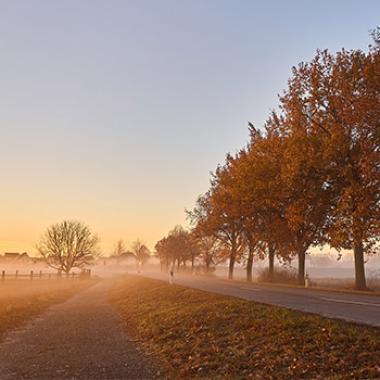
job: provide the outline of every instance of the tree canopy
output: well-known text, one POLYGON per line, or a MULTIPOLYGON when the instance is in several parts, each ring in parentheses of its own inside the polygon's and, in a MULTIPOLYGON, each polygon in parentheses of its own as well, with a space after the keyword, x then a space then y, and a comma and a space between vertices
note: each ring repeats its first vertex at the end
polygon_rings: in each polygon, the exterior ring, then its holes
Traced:
MULTIPOLYGON (((311 247, 329 245, 337 250, 348 249, 354 252, 356 289, 366 289, 365 270, 365 256, 378 252, 380 236, 380 28, 372 32, 374 43, 367 51, 343 49, 334 54, 326 50, 318 50, 311 62, 303 62, 292 69, 292 75, 285 90, 279 98, 279 106, 270 114, 263 128, 256 128, 249 122, 250 138, 248 144, 235 155, 228 154, 223 165, 219 165, 212 176, 210 189, 199 197, 194 208, 188 212, 192 228, 196 237, 214 239, 229 262, 229 278, 233 277, 235 262, 244 262, 247 269, 247 279, 251 280, 253 259, 268 257, 270 272, 273 271, 273 261, 275 254, 282 262, 298 258, 298 282, 303 285, 305 277, 305 258, 311 247)), ((159 243, 158 248, 170 243, 166 240, 159 243)))
POLYGON ((46 231, 37 246, 38 251, 44 259, 47 264, 51 267, 67 274, 74 268, 83 268, 91 264, 94 259, 99 253, 98 243, 99 239, 87 226, 77 221, 64 220, 63 222, 51 225, 46 231))

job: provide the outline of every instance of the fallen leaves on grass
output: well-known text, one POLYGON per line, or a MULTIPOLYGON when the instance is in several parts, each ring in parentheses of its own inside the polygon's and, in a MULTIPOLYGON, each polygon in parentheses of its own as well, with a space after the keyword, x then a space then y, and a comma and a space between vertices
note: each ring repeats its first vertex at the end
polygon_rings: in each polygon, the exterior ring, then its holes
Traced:
POLYGON ((346 379, 380 378, 380 371, 378 366, 380 355, 380 330, 275 307, 177 286, 171 286, 159 281, 129 276, 119 281, 112 293, 112 300, 117 306, 130 332, 137 336, 146 351, 153 354, 160 362, 169 378, 188 379, 346 379))

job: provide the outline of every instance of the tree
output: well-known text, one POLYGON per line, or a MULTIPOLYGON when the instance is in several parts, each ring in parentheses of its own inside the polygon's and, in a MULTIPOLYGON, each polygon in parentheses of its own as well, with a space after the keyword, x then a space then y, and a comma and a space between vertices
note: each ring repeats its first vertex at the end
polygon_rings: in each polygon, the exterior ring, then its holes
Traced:
POLYGON ((77 221, 64 220, 63 222, 51 225, 44 234, 37 246, 38 251, 48 265, 53 268, 58 270, 59 273, 64 272, 67 274, 74 268, 82 268, 92 263, 95 257, 99 255, 99 251, 98 244, 99 240, 97 236, 91 232, 87 226, 77 221))
POLYGON ((126 251, 124 241, 121 239, 119 239, 116 244, 114 249, 113 256, 115 257, 119 257, 126 251))
POLYGON ((150 256, 150 252, 148 248, 138 239, 136 241, 132 243, 131 249, 136 259, 136 261, 138 272, 140 272, 140 270, 145 263, 149 258, 150 256))
MULTIPOLYGON (((217 185, 220 189, 224 189, 224 193, 228 200, 228 207, 230 214, 234 219, 235 224, 241 229, 238 238, 239 245, 238 252, 239 258, 246 263, 247 281, 252 281, 252 273, 254 257, 259 245, 255 217, 250 213, 252 204, 246 204, 244 196, 244 185, 247 178, 242 178, 242 169, 246 163, 246 151, 242 150, 234 156, 227 154, 226 164, 222 170, 217 171, 218 179, 217 185)), ((231 243, 231 252, 233 247, 231 243)))
POLYGON ((197 235, 195 239, 196 239, 196 243, 198 248, 198 254, 200 259, 204 264, 206 272, 210 271, 212 265, 216 265, 219 260, 219 254, 221 250, 220 245, 218 241, 215 237, 211 236, 201 236, 197 235))
POLYGON ((171 261, 169 257, 168 246, 168 237, 164 237, 156 243, 154 248, 155 248, 156 253, 159 258, 161 266, 161 270, 162 270, 164 265, 166 266, 166 270, 168 270, 171 261))
POLYGON ((181 263, 186 267, 186 261, 190 260, 192 264, 192 270, 194 267, 195 258, 198 254, 198 248, 193 236, 186 230, 181 226, 177 226, 172 230, 170 231, 166 237, 157 242, 155 248, 157 253, 160 258, 161 264, 166 263, 167 268, 170 266, 174 266, 177 262, 177 267, 180 267, 181 263))
POLYGON ((234 202, 234 198, 230 188, 227 184, 228 168, 228 159, 225 167, 219 166, 216 171, 211 182, 211 189, 204 195, 198 198, 196 205, 193 210, 187 212, 192 224, 193 224, 197 234, 216 238, 224 247, 229 261, 228 278, 233 279, 234 266, 240 255, 243 242, 242 230, 243 231, 241 212, 240 212, 238 202, 234 202))
POLYGON ((326 65, 331 68, 329 92, 327 98, 328 104, 326 117, 329 122, 333 155, 332 160, 334 167, 334 186, 336 197, 330 217, 330 224, 328 234, 331 245, 337 248, 353 249, 355 262, 355 281, 357 289, 367 289, 365 276, 364 255, 378 252, 379 248, 378 244, 380 235, 380 132, 380 49, 375 49, 366 54, 361 51, 343 51, 334 56, 326 56, 326 65))
POLYGON ((357 289, 366 289, 364 255, 377 252, 380 233, 380 170, 379 131, 380 109, 379 105, 380 91, 380 57, 379 34, 374 33, 375 45, 366 53, 360 50, 343 50, 335 54, 320 50, 310 63, 303 63, 293 70, 293 76, 289 84, 289 90, 282 102, 290 105, 291 113, 303 121, 303 127, 311 134, 317 137, 323 153, 320 157, 323 163, 325 180, 324 187, 330 191, 329 209, 325 231, 326 238, 332 247, 339 249, 353 249, 355 261, 355 281, 357 289))
POLYGON ((251 139, 246 149, 241 150, 239 154, 230 164, 234 197, 240 198, 240 209, 242 218, 243 232, 247 247, 248 255, 246 268, 248 281, 252 280, 252 267, 255 257, 262 258, 267 253, 269 268, 269 279, 273 278, 275 255, 287 261, 289 257, 289 251, 288 240, 289 232, 285 218, 285 204, 284 189, 280 174, 281 163, 283 159, 284 138, 274 131, 270 126, 270 122, 268 120, 265 133, 259 133, 250 122, 250 131, 251 139))
POLYGON ((283 146, 279 171, 279 176, 282 189, 282 197, 283 217, 287 224, 288 234, 288 248, 291 254, 298 257, 298 283, 303 285, 305 277, 305 257, 310 246, 321 244, 325 242, 324 232, 327 221, 327 216, 331 206, 331 198, 332 192, 328 169, 329 161, 324 152, 324 139, 319 130, 315 129, 312 121, 306 116, 309 109, 300 111, 304 105, 304 91, 303 82, 291 81, 288 90, 280 100, 281 116, 273 114, 270 126, 276 134, 282 136, 283 146))
POLYGON ((189 232, 179 225, 174 227, 174 229, 169 232, 168 237, 168 243, 170 255, 173 260, 173 266, 176 261, 177 263, 177 267, 180 267, 181 263, 186 267, 186 261, 191 260, 191 262, 195 254, 195 249, 193 250, 192 242, 191 241, 189 232))
POLYGON ((187 232, 186 247, 186 252, 189 256, 191 261, 191 268, 193 274, 195 267, 195 262, 196 258, 201 254, 198 238, 194 231, 189 231, 191 232, 187 232))

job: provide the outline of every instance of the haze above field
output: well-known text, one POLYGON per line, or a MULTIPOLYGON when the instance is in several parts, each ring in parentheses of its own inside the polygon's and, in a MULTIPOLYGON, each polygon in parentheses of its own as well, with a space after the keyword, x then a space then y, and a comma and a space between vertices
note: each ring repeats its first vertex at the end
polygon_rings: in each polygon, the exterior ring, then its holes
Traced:
POLYGON ((238 150, 247 140, 247 119, 261 126, 271 108, 277 104, 276 94, 285 87, 291 66, 302 60, 309 60, 317 48, 366 48, 369 39, 367 30, 377 25, 380 5, 377 1, 293 2, 286 4, 280 1, 252 2, 210 1, 144 1, 80 1, 1 1, 0 6, 1 57, 0 64, 0 92, 1 118, 0 159, 2 163, 2 207, 0 215, 0 251, 34 251, 34 243, 49 224, 68 218, 82 220, 100 235, 103 250, 108 254, 119 237, 129 242, 140 236, 150 247, 176 224, 186 224, 184 209, 192 207, 197 196, 208 189, 209 174, 224 158, 225 152, 238 150))

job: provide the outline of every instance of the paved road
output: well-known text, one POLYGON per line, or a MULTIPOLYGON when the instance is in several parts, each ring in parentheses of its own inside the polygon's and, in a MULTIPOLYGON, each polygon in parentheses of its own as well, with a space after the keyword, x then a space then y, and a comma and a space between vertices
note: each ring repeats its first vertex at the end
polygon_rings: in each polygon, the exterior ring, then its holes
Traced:
POLYGON ((39 380, 68 379, 72 380, 121 379, 154 379, 154 373, 147 360, 136 348, 135 344, 125 335, 119 318, 107 300, 108 289, 113 283, 109 280, 105 280, 80 293, 63 303, 52 307, 45 313, 21 329, 11 332, 0 345, 0 380, 12 380, 31 379, 39 380))
MULTIPOLYGON (((318 314, 332 318, 341 319, 380 327, 380 296, 373 295, 345 293, 341 292, 314 290, 299 288, 293 288, 269 286, 255 284, 251 284, 238 281, 228 281, 215 278, 211 278, 198 276, 180 275, 176 274, 174 279, 174 283, 185 286, 216 293, 233 296, 262 303, 276 305, 292 309, 318 314)), ((167 275, 157 274, 147 274, 147 276, 167 281, 167 275)))

